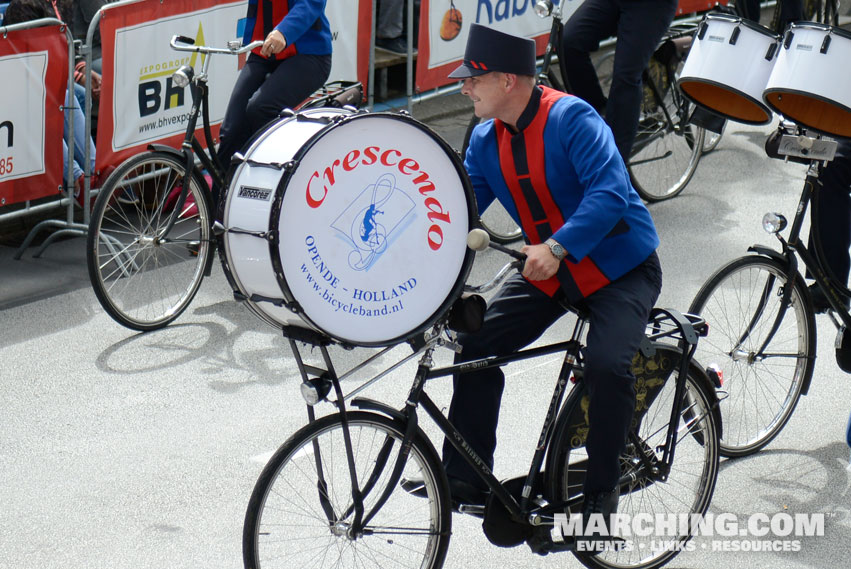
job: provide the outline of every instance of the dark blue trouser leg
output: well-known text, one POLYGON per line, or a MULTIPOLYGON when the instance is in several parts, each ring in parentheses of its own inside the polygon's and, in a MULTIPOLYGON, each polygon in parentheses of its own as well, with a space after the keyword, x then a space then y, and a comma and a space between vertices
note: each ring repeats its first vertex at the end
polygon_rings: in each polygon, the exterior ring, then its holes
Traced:
POLYGON ((605 110, 605 117, 613 132, 616 144, 624 160, 628 160, 636 133, 643 93, 641 76, 658 44, 659 40, 670 25, 677 7, 677 0, 585 0, 565 25, 562 45, 568 82, 572 91, 600 111, 605 110), (607 102, 599 86, 599 81, 588 53, 598 49, 600 41, 615 34, 617 38, 610 91, 607 102))
MULTIPOLYGON (((613 488, 619 475, 618 455, 622 452, 634 404, 633 377, 630 371, 631 362, 640 342, 648 314, 661 289, 661 273, 656 255, 652 255, 648 261, 587 299, 592 314, 587 341, 585 380, 590 390, 592 417, 603 417, 602 421, 595 422, 588 439, 589 464, 588 489, 592 491, 613 488)), ((464 349, 457 362, 513 352, 533 342, 565 312, 562 307, 517 275, 508 281, 489 305, 482 330, 475 334, 463 334, 458 338, 464 349)), ((504 384, 504 374, 499 368, 455 376, 453 381, 454 391, 448 418, 485 463, 492 468, 500 403, 504 384)), ((481 480, 449 443, 444 441, 443 455, 448 475, 482 487, 481 480)))

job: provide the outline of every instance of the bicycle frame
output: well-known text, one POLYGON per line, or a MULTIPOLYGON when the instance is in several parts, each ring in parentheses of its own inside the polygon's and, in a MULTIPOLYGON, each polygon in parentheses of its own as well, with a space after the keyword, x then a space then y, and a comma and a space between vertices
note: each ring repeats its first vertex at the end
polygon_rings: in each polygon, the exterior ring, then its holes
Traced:
MULTIPOLYGON (((322 491, 325 484, 319 447, 313 450, 320 482, 320 501, 331 525, 355 513, 349 531, 357 536, 381 508, 398 485, 418 426, 417 408, 421 406, 464 459, 474 469, 516 522, 542 526, 544 518, 578 506, 584 498, 581 493, 561 501, 530 506, 533 483, 540 474, 545 455, 555 431, 554 426, 573 397, 581 396, 585 390, 571 390, 568 399, 564 398, 571 376, 582 377, 581 338, 587 326, 587 320, 579 315, 569 340, 538 347, 525 349, 503 356, 496 356, 435 368, 432 360, 433 350, 442 345, 454 346, 452 342, 441 339, 446 321, 437 324, 418 351, 401 362, 421 354, 416 374, 403 410, 397 410, 371 399, 357 398, 352 401, 353 407, 381 412, 405 423, 405 435, 387 483, 372 509, 364 512, 364 497, 375 489, 375 483, 389 463, 392 441, 386 441, 374 468, 364 484, 359 484, 354 471, 351 443, 346 416, 345 401, 365 386, 360 387, 347 396, 343 394, 327 350, 328 341, 319 333, 299 328, 286 327, 283 334, 288 337, 303 378, 307 382, 309 373, 325 378, 334 390, 343 428, 352 485, 352 503, 341 517, 334 515, 322 491), (500 367, 508 364, 559 352, 565 353, 529 470, 526 476, 519 502, 494 475, 485 463, 424 391, 425 383, 432 379, 500 367), (296 340, 320 347, 326 370, 305 365, 299 355, 296 340)), ((675 454, 678 417, 683 413, 687 374, 697 343, 697 337, 706 330, 702 319, 690 320, 677 313, 655 308, 652 315, 656 320, 656 328, 647 337, 648 342, 667 337, 677 339, 680 358, 674 401, 661 460, 641 454, 642 472, 649 480, 666 481, 675 454), (663 330, 658 323, 665 319, 673 321, 673 328, 663 330)), ((621 477, 618 485, 622 488, 635 481, 637 474, 621 477)), ((386 352, 388 348, 343 376, 350 374, 386 352)), ((640 448, 642 442, 633 431, 630 440, 640 448)), ((467 512, 481 514, 480 508, 470 507, 467 512)), ((313 408, 308 406, 309 421, 314 419, 313 408)))

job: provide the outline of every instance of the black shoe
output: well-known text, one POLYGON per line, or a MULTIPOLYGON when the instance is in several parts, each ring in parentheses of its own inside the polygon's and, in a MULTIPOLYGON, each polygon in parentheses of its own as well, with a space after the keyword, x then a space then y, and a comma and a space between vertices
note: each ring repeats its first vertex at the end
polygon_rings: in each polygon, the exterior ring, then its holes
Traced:
MULTIPOLYGON (((376 48, 395 54, 400 55, 407 56, 408 51, 406 39, 400 36, 395 38, 376 38, 376 43, 375 41, 376 48)), ((417 50, 414 47, 413 54, 417 55, 417 50)))
POLYGON ((610 522, 611 515, 616 514, 619 494, 619 489, 608 491, 589 493, 585 498, 582 510, 582 534, 576 537, 576 550, 594 554, 602 552, 613 539, 610 532, 611 527, 610 522), (592 519, 593 516, 599 516, 602 518, 592 519))
MULTIPOLYGON (((832 308, 824 291, 816 282, 808 286, 815 314, 825 313, 832 308)), ((847 298, 842 298, 845 308, 848 309, 849 303, 847 298)))
MULTIPOLYGON (((455 509, 459 504, 479 506, 484 506, 488 493, 486 490, 477 487, 463 480, 456 478, 448 477, 451 500, 455 509)), ((402 489, 412 495, 424 498, 428 496, 422 479, 410 479, 404 478, 399 482, 402 489)))

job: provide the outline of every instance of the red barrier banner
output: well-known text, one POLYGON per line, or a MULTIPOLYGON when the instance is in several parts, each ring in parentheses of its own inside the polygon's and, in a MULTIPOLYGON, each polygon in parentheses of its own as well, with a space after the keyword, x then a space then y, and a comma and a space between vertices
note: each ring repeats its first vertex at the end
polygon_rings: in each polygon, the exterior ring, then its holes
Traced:
MULTIPOLYGON (((168 44, 173 35, 181 35, 194 38, 197 44, 225 47, 228 41, 242 38, 237 23, 247 14, 245 1, 225 3, 214 0, 142 0, 104 5, 100 27, 103 46, 103 84, 99 112, 96 170, 115 164, 146 149, 149 144, 158 143, 178 147, 182 141, 192 103, 188 88, 177 88, 170 77, 181 65, 189 64, 199 71, 203 56, 172 50, 168 44)), ((334 58, 330 79, 366 80, 368 69, 368 42, 372 0, 354 2, 334 2, 325 10, 332 27, 334 58)), ((210 98, 210 119, 216 137, 241 65, 240 58, 224 54, 212 56, 209 74, 210 98)), ((195 133, 203 143, 202 129, 195 133)))
MULTIPOLYGON (((514 35, 535 39, 540 56, 544 51, 551 26, 551 19, 538 17, 534 11, 535 0, 421 0, 417 71, 417 91, 424 91, 454 82, 446 76, 463 60, 470 24, 477 23, 514 35)), ((575 10, 581 2, 571 1, 564 4, 563 18, 567 19, 575 10)))
MULTIPOLYGON (((462 61, 471 22, 477 23, 519 36, 535 39, 539 55, 543 54, 551 27, 551 18, 539 18, 534 11, 535 0, 421 0, 417 70, 417 90, 421 92, 454 82, 446 77, 462 61)), ((680 0, 677 15, 689 14, 708 10, 717 4, 727 4, 730 0, 680 0)), ((581 4, 581 0, 555 0, 555 4, 563 3, 563 20, 567 20, 581 4)))
MULTIPOLYGON (((245 2, 222 3, 212 0, 144 0, 134 3, 106 4, 103 9, 101 23, 103 79, 98 121, 96 170, 102 170, 144 150, 151 142, 180 147, 192 104, 189 89, 174 86, 171 76, 180 66, 188 64, 200 71, 204 55, 171 50, 169 43, 174 34, 194 38, 197 44, 224 47, 237 37, 237 21, 245 16, 245 2)), ((225 54, 212 56, 209 72, 210 98, 210 120, 217 126, 222 120, 230 94, 238 73, 239 58, 225 54)), ((200 128, 197 133, 203 141, 200 128)))
POLYGON ((64 125, 63 108, 68 78, 68 45, 64 27, 58 25, 17 30, 0 35, 0 74, 5 84, 0 91, 0 207, 57 194, 61 190, 63 169, 63 137, 64 125))

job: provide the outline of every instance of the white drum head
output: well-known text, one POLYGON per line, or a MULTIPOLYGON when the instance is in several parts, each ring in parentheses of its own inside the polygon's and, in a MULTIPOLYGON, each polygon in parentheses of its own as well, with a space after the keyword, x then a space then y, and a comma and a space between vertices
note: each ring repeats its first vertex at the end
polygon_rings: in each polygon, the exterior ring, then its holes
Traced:
POLYGON ((322 131, 298 152, 295 168, 282 179, 274 210, 279 213, 279 244, 272 254, 281 289, 304 320, 338 341, 363 346, 390 345, 414 336, 432 324, 460 294, 474 255, 466 246, 466 236, 472 224, 473 196, 458 156, 424 125, 404 115, 378 113, 354 115, 322 131))

